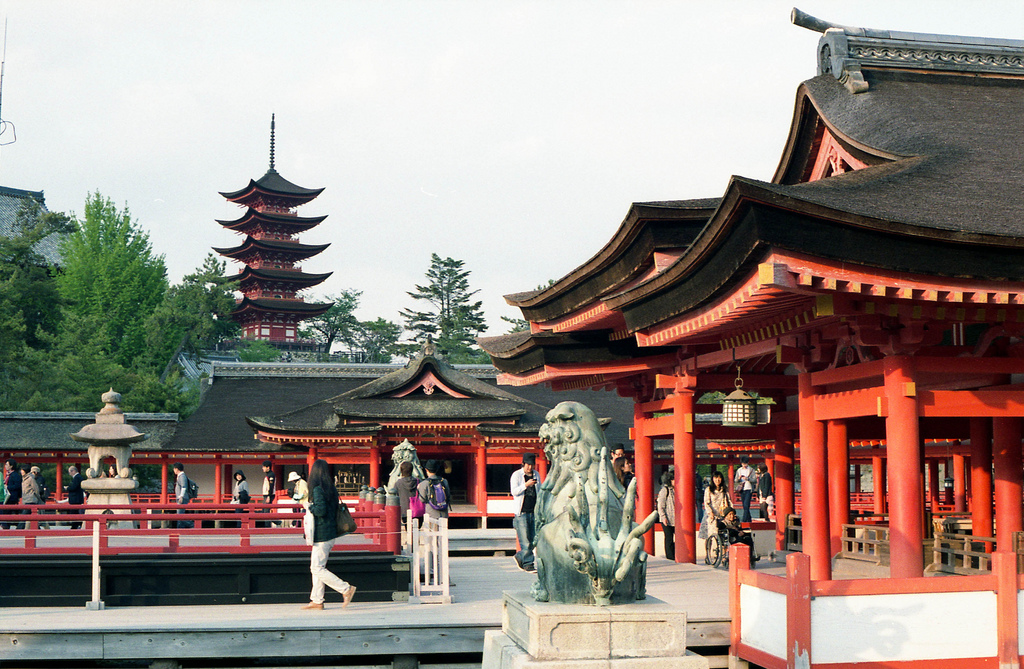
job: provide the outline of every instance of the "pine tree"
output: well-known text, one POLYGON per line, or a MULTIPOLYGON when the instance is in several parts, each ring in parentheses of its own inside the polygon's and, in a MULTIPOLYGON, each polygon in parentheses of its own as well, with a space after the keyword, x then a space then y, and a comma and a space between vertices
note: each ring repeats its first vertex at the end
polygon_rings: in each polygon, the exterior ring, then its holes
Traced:
POLYGON ((401 315, 406 319, 406 329, 414 333, 414 340, 421 343, 429 336, 435 340, 438 348, 452 362, 487 362, 487 355, 475 347, 476 337, 487 329, 480 301, 472 301, 473 296, 479 291, 469 289, 469 270, 464 269, 464 262, 449 257, 443 259, 434 252, 431 256, 431 264, 426 274, 429 281, 426 285, 416 285, 416 291, 407 294, 414 299, 428 302, 433 308, 426 311, 402 310, 401 315))

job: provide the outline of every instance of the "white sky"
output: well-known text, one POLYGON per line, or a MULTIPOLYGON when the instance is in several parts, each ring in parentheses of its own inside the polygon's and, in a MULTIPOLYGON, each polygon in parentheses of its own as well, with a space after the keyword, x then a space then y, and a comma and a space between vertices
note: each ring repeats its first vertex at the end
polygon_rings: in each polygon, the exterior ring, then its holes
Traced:
MULTIPOLYGON (((519 316, 501 297, 563 276, 597 252, 613 234, 632 202, 720 196, 732 174, 769 180, 790 127, 796 85, 815 74, 816 34, 789 23, 791 3, 771 0, 650 2, 469 0, 441 2, 353 1, 288 2, 207 0, 190 2, 0 0, 0 17, 9 20, 0 118, 15 125, 17 142, 0 148, 0 185, 45 192, 49 209, 77 214, 93 189, 129 208, 166 260, 172 284, 200 265, 212 246, 231 247, 241 240, 214 222, 241 214, 217 192, 237 190, 268 168, 270 114, 277 114, 276 168, 281 175, 300 186, 327 188, 299 214, 330 216, 300 240, 333 245, 302 265, 307 272, 335 272, 328 282, 305 293, 307 301, 348 287, 363 290, 360 318, 400 321, 399 309, 416 305, 405 293, 424 278, 431 252, 464 260, 495 335, 508 331, 500 316, 519 316)), ((1024 2, 1009 1, 801 0, 800 9, 829 21, 870 28, 1024 39, 1024 2)))

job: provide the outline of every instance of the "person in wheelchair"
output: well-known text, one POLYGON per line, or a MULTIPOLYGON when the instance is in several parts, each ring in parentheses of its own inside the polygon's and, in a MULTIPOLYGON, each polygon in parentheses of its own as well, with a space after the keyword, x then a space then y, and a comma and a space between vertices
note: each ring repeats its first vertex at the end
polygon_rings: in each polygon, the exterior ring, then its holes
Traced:
POLYGON ((742 527, 738 519, 737 514, 734 508, 730 507, 725 510, 724 515, 719 521, 720 531, 726 536, 727 544, 732 545, 738 543, 746 544, 750 549, 750 563, 752 569, 755 563, 759 558, 755 551, 752 533, 742 527))

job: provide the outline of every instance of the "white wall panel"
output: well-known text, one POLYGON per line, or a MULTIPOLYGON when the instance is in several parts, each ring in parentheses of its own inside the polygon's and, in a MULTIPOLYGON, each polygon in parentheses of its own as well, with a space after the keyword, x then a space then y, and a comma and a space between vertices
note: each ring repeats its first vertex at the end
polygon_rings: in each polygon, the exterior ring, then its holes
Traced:
POLYGON ((741 624, 741 640, 747 645, 780 658, 786 658, 787 632, 787 601, 785 595, 743 584, 740 588, 741 624))
POLYGON ((816 597, 811 602, 812 659, 816 663, 871 661, 901 661, 980 657, 993 657, 997 655, 996 598, 995 592, 965 592, 961 593, 929 593, 816 597))

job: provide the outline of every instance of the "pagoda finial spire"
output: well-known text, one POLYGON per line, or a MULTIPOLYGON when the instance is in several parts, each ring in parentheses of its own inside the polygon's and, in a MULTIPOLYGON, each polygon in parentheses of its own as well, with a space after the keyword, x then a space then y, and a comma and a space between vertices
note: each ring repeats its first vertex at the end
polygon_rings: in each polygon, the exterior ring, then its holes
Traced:
POLYGON ((270 127, 270 162, 269 167, 272 172, 275 168, 275 158, 274 154, 275 150, 275 115, 273 112, 270 127))

